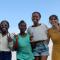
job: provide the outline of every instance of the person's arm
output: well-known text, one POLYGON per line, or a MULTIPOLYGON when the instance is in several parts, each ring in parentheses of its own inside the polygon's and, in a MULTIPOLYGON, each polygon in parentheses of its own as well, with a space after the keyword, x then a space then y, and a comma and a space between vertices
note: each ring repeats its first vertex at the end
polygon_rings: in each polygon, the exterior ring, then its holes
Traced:
POLYGON ((56 24, 55 26, 60 33, 60 24, 56 24))
POLYGON ((56 21, 52 24, 60 33, 60 23, 57 21, 56 21))
POLYGON ((38 42, 33 40, 33 36, 31 34, 30 39, 31 44, 32 43, 35 43, 38 42))
POLYGON ((13 46, 14 50, 17 50, 18 46, 18 35, 15 35, 14 38, 14 45, 13 46))
POLYGON ((8 46, 12 51, 13 49, 13 37, 14 35, 9 34, 7 36, 8 42, 8 46))
POLYGON ((45 26, 46 28, 47 40, 45 40, 45 42, 48 46, 50 39, 50 35, 49 30, 50 30, 47 26, 46 24, 45 26))
POLYGON ((32 44, 33 40, 33 34, 31 32, 31 28, 30 26, 27 30, 27 32, 30 36, 30 41, 32 44))
POLYGON ((50 38, 48 38, 48 39, 43 42, 48 45, 50 40, 50 38))
POLYGON ((49 44, 50 39, 49 28, 47 31, 47 35, 48 39, 46 40, 46 44, 49 44))
POLYGON ((30 26, 27 30, 27 31, 30 36, 30 42, 32 43, 36 43, 38 41, 34 41, 33 38, 33 31, 32 33, 31 28, 30 26))
POLYGON ((36 42, 33 41, 33 36, 31 35, 30 37, 30 41, 32 49, 36 47, 36 42))
POLYGON ((31 34, 30 36, 30 42, 34 41, 33 40, 33 36, 31 34))

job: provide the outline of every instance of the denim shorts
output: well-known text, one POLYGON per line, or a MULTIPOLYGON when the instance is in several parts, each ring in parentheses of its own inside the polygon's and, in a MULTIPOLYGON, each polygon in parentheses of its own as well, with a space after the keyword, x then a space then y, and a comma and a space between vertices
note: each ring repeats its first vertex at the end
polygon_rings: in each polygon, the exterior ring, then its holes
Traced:
POLYGON ((35 48, 32 49, 33 55, 36 56, 48 56, 49 54, 49 49, 48 45, 43 42, 38 42, 37 44, 36 42, 35 48))

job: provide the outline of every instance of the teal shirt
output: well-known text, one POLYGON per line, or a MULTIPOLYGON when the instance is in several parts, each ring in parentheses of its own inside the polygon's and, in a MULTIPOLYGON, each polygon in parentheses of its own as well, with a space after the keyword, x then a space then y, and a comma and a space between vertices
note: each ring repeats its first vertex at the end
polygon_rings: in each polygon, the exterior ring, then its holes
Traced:
POLYGON ((30 35, 28 34, 24 37, 23 37, 20 35, 18 35, 18 45, 17 56, 16 54, 17 58, 17 59, 24 60, 34 60, 34 58, 31 47, 30 40, 30 35))

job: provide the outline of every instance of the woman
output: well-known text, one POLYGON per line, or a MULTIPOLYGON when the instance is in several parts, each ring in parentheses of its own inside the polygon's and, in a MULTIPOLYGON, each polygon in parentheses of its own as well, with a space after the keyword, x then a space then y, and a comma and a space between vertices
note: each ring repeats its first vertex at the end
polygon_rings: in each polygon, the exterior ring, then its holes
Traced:
POLYGON ((9 28, 9 22, 5 20, 3 20, 2 22, 1 20, 0 29, 0 60, 11 60, 12 55, 11 54, 11 50, 13 47, 13 39, 12 41, 13 37, 9 32, 8 30, 9 28))
POLYGON ((35 60, 47 60, 47 58, 49 54, 49 50, 47 42, 48 41, 47 32, 48 28, 45 24, 39 23, 39 22, 41 18, 41 14, 38 12, 33 12, 32 15, 32 19, 33 25, 28 28, 28 32, 32 37, 32 38, 31 42, 33 55, 35 56, 35 60))
POLYGON ((14 41, 14 46, 15 44, 14 48, 16 49, 17 53, 17 60, 34 60, 34 58, 31 47, 30 40, 30 35, 26 33, 27 26, 25 22, 22 20, 21 20, 18 25, 20 32, 19 34, 15 36, 14 41))
POLYGON ((52 56, 52 60, 60 60, 60 25, 58 20, 59 20, 57 16, 56 15, 52 15, 49 17, 49 21, 52 26, 48 31, 49 36, 53 42, 53 47, 52 56))

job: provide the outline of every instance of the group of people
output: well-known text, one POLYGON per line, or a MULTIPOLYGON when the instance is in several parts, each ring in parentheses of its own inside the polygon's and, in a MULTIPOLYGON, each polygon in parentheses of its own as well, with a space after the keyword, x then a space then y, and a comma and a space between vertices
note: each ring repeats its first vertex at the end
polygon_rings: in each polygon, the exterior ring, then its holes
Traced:
POLYGON ((58 16, 54 15, 52 15, 49 17, 49 21, 52 26, 53 27, 49 28, 44 24, 40 23, 39 22, 41 18, 41 14, 38 12, 33 12, 32 15, 32 19, 33 25, 29 27, 28 28, 27 30, 27 25, 25 21, 23 20, 21 20, 18 24, 19 30, 20 30, 19 34, 10 34, 8 30, 9 28, 9 22, 5 20, 1 21, 0 26, 0 60, 11 60, 11 55, 12 57, 11 52, 12 51, 16 50, 14 51, 16 51, 16 56, 17 60, 47 60, 47 59, 49 55, 49 47, 48 46, 50 39, 50 37, 53 42, 52 56, 52 60, 60 60, 60 26, 58 16))

